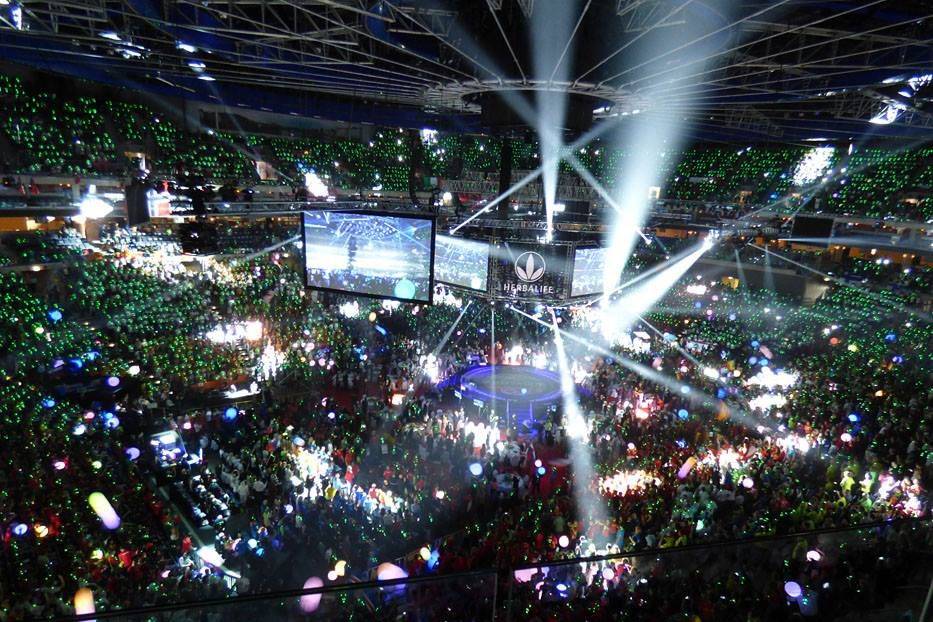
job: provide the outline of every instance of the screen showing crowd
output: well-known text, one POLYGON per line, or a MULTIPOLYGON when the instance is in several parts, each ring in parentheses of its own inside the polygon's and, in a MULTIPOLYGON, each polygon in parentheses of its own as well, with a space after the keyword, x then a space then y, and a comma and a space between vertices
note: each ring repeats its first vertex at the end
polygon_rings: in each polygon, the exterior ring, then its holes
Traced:
POLYGON ((435 279, 439 282, 484 292, 487 290, 489 246, 486 242, 468 240, 444 235, 438 235, 436 244, 435 279))
POLYGON ((303 214, 303 234, 306 283, 309 287, 340 291, 368 296, 425 302, 431 302, 432 284, 432 251, 434 236, 434 220, 427 218, 384 214, 345 212, 326 210, 311 210, 303 214))
POLYGON ((571 293, 571 297, 597 294, 603 291, 605 261, 607 252, 605 248, 594 247, 596 248, 579 248, 575 249, 571 293))

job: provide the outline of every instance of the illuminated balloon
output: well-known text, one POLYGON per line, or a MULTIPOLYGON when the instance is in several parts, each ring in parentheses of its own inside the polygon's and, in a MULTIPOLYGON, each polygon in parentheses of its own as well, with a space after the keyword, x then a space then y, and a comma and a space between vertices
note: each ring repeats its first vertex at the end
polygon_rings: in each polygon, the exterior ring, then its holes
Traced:
POLYGON ((483 469, 482 465, 479 463, 472 463, 469 468, 472 475, 477 477, 482 475, 483 469))
POLYGON ((95 613, 95 607, 93 593, 88 587, 82 587, 76 591, 74 598, 74 603, 75 615, 82 615, 95 613))
POLYGON ((90 494, 88 500, 91 507, 101 520, 105 528, 109 530, 114 530, 120 527, 121 519, 108 500, 101 492, 95 492, 90 494))
POLYGON ((345 575, 347 562, 342 560, 336 562, 334 570, 341 577, 345 575))
POLYGON ((697 463, 697 458, 690 456, 684 463, 680 468, 676 476, 680 479, 685 479, 689 474, 697 463))
POLYGON ((431 556, 431 551, 429 547, 425 546, 420 549, 419 553, 422 559, 425 561, 429 560, 431 556))
POLYGON ((407 279, 402 279, 395 285, 394 292, 395 297, 405 299, 411 299, 415 297, 416 291, 416 287, 414 283, 407 279))
POLYGON ((561 548, 566 548, 569 546, 570 542, 568 536, 564 535, 561 535, 558 540, 558 543, 561 548))
POLYGON ((407 578, 408 574, 401 568, 393 564, 385 562, 378 566, 376 570, 377 578, 380 581, 386 581, 407 578))
MULTIPOLYGON (((310 594, 302 595, 299 600, 300 609, 305 613, 312 613, 318 609, 322 596, 319 592, 316 594, 310 594)), ((311 577, 306 580, 303 586, 303 589, 309 589, 322 587, 324 585, 322 580, 318 577, 311 577)))
POLYGON ((800 585, 796 582, 792 581, 789 581, 784 584, 784 590, 787 596, 792 599, 796 600, 802 594, 802 590, 800 585))

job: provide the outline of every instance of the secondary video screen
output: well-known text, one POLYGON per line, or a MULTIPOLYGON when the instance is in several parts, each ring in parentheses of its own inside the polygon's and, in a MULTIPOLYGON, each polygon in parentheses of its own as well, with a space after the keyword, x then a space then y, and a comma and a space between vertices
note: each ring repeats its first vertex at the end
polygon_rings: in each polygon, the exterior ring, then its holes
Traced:
POLYGON ((603 291, 604 276, 603 272, 605 264, 607 249, 598 247, 575 249, 571 293, 572 297, 597 294, 603 291))
POLYGON ((386 214, 345 212, 325 210, 312 210, 303 213, 303 239, 306 286, 375 297, 430 303, 432 295, 432 253, 434 238, 434 219, 386 214))
POLYGON ((436 237, 435 280, 439 282, 480 291, 487 291, 489 247, 488 243, 442 235, 436 237))

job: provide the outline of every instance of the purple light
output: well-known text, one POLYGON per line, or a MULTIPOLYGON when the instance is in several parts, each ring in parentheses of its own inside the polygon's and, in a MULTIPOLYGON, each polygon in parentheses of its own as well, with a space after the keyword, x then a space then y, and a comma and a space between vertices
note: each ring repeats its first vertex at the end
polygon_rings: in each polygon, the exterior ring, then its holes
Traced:
POLYGON ((797 582, 793 581, 789 581, 784 584, 784 590, 787 596, 792 599, 795 600, 801 596, 802 592, 801 586, 797 582))
POLYGON ((111 376, 106 379, 106 383, 109 387, 113 388, 117 387, 120 383, 120 379, 119 378, 114 376, 111 376))

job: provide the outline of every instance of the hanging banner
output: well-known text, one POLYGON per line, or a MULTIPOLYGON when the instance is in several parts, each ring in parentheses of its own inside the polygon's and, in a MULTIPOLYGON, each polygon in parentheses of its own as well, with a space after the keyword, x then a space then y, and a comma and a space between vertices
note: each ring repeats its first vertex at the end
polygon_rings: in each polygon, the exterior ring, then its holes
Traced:
POLYGON ((503 298, 549 302, 557 302, 565 299, 568 293, 570 261, 568 261, 570 246, 563 244, 502 243, 493 248, 494 278, 490 288, 492 295, 503 298))

